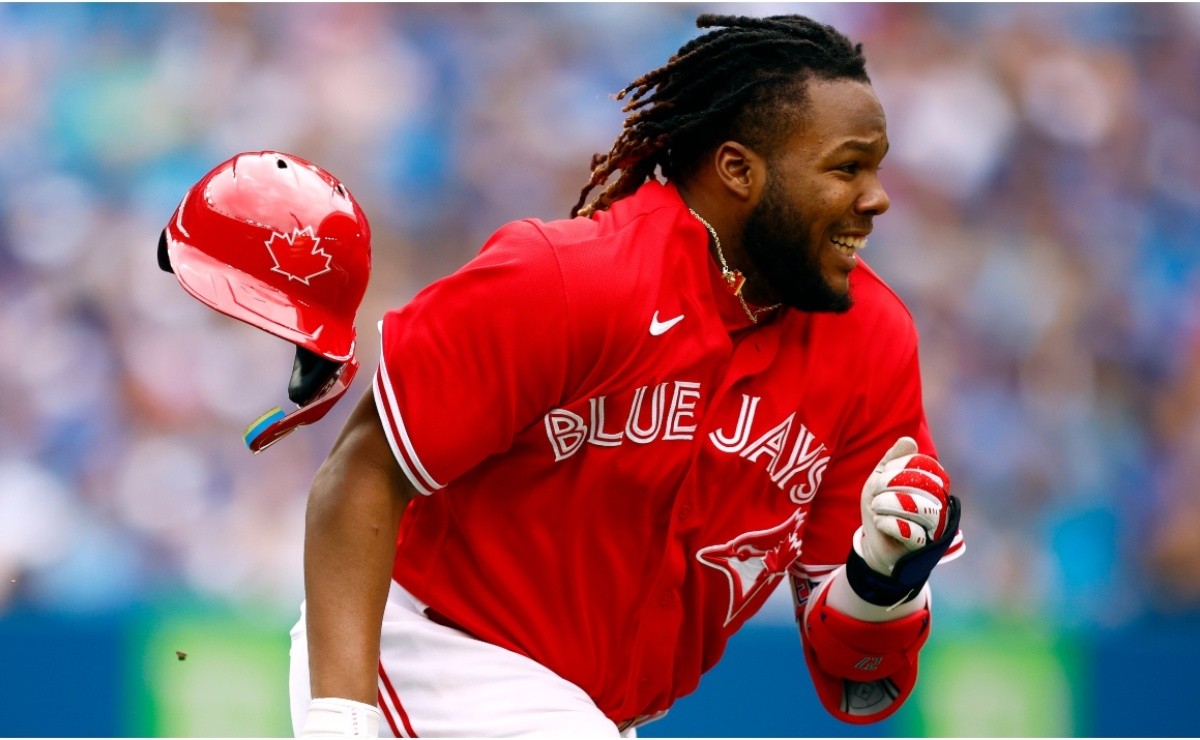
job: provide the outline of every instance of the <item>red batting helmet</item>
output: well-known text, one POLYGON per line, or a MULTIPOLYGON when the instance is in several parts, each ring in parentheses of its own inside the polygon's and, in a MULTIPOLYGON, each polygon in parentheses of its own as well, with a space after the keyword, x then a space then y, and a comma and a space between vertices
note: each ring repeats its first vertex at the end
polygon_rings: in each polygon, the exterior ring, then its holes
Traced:
POLYGON ((357 371, 354 320, 370 276, 370 229, 366 215, 342 183, 324 170, 294 155, 267 151, 240 154, 214 168, 186 193, 160 238, 158 257, 161 268, 174 273, 186 291, 209 307, 298 345, 288 396, 299 408, 285 416, 279 408, 267 413, 246 431, 246 444, 257 453, 298 426, 319 420, 345 392, 357 371))

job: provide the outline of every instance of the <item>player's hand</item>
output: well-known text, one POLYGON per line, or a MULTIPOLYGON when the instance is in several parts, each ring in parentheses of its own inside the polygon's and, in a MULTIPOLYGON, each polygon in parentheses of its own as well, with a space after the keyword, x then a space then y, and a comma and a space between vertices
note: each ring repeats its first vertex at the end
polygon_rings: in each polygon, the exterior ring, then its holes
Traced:
POLYGON ((950 492, 950 478, 940 464, 930 456, 918 453, 917 443, 911 437, 901 437, 885 454, 864 485, 861 500, 862 525, 855 535, 847 572, 852 588, 867 601, 885 606, 892 606, 916 595, 924 584, 933 568, 951 544, 958 529, 960 503, 950 492))
POLYGON ((346 699, 332 698, 316 698, 311 701, 303 727, 298 736, 302 738, 333 737, 359 737, 378 738, 382 714, 377 707, 346 699))
POLYGON ((907 553, 920 549, 941 536, 945 531, 950 479, 939 463, 927 455, 919 454, 916 442, 911 437, 902 437, 885 454, 864 485, 861 500, 862 530, 855 542, 861 556, 874 571, 890 577, 898 560, 907 553))

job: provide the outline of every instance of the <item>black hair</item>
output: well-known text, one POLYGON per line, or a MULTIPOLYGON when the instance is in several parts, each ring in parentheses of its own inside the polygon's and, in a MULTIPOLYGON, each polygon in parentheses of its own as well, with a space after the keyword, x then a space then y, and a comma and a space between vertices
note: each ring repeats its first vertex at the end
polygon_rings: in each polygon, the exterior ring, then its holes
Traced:
POLYGON ((785 128, 784 121, 798 121, 805 111, 804 83, 810 78, 868 80, 861 44, 853 44, 833 27, 796 14, 759 18, 705 14, 696 18, 698 28, 717 28, 685 44, 664 66, 640 76, 616 95, 617 100, 630 99, 622 110, 628 114, 621 132, 608 153, 592 156, 591 175, 570 215, 587 216, 634 192, 660 168, 667 178, 687 175, 700 162, 700 156, 721 142, 732 138, 768 156, 785 128), (616 172, 621 174, 588 205, 584 205, 589 193, 616 172))

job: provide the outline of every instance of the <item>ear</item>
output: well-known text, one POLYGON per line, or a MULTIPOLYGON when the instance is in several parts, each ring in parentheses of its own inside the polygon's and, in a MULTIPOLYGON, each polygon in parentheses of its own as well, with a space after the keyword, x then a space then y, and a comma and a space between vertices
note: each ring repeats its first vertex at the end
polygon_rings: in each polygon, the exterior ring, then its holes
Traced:
POLYGON ((734 197, 747 203, 753 203, 757 201, 760 192, 766 180, 766 161, 752 149, 736 141, 726 141, 719 145, 714 152, 713 161, 716 172, 722 184, 734 197))

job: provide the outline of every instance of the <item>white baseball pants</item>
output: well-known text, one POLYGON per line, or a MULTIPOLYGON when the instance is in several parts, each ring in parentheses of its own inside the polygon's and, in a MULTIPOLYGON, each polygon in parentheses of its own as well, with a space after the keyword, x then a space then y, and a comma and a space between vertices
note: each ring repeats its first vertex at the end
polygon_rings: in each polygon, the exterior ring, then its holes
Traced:
MULTIPOLYGON (((474 638, 462 631, 431 621, 425 614, 425 606, 393 581, 382 621, 378 705, 384 716, 379 732, 386 737, 504 737, 550 735, 565 737, 637 737, 635 728, 620 732, 580 688, 527 657, 474 638)), ((292 630, 290 692, 293 732, 300 732, 311 699, 304 605, 299 622, 292 630)))

